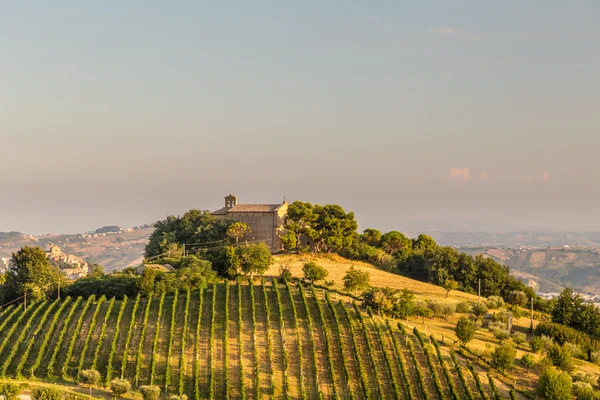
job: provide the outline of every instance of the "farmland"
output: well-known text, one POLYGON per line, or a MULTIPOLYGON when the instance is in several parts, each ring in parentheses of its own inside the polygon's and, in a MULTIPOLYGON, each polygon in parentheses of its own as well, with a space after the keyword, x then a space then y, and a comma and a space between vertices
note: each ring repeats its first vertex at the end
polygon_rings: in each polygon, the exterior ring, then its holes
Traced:
MULTIPOLYGON (((0 310, 0 372, 4 378, 38 380, 68 384, 75 381, 79 371, 95 367, 101 374, 104 386, 113 377, 124 377, 136 388, 150 384, 160 386, 163 394, 186 394, 190 399, 231 398, 336 399, 396 398, 405 399, 468 398, 467 393, 493 398, 493 393, 483 369, 474 375, 467 368, 467 358, 451 352, 448 343, 438 343, 439 337, 430 338, 423 330, 417 335, 397 322, 370 315, 346 298, 331 292, 291 283, 285 285, 263 280, 252 282, 223 282, 203 289, 170 296, 156 295, 148 299, 139 297, 120 300, 101 298, 76 299, 66 298, 30 305, 25 312, 22 305, 0 310)), ((508 399, 508 387, 500 379, 496 383, 502 396, 508 399)))

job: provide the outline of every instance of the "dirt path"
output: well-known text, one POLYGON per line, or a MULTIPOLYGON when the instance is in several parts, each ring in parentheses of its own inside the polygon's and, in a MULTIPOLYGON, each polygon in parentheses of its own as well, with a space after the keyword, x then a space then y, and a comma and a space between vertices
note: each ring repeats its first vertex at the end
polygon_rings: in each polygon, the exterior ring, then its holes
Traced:
POLYGON ((292 398, 301 398, 301 363, 296 330, 296 322, 290 300, 290 294, 285 286, 279 286, 278 289, 280 293, 284 319, 285 328, 286 346, 289 361, 288 368, 288 373, 289 377, 288 382, 290 386, 289 389, 289 393, 292 398))
POLYGON ((274 381, 276 393, 275 398, 283 398, 284 382, 284 376, 283 345, 281 337, 281 330, 282 328, 279 320, 278 307, 275 293, 271 285, 267 283, 267 299, 270 310, 269 316, 271 325, 269 327, 272 340, 272 354, 274 373, 274 381))
POLYGON ((315 303, 319 300, 314 298, 308 289, 304 289, 309 310, 313 323, 314 330, 312 333, 316 349, 320 388, 325 398, 330 398, 333 396, 332 379, 331 375, 328 369, 328 355, 326 351, 326 340, 323 332, 320 326, 320 317, 317 304, 315 303))
POLYGON ((266 317, 265 299, 261 285, 254 285, 253 288, 255 294, 256 322, 256 326, 257 332, 256 339, 258 343, 257 348, 258 348, 257 361, 259 364, 261 396, 264 397, 271 394, 271 381, 270 370, 272 366, 268 349, 268 332, 270 328, 267 324, 266 317))
POLYGON ((213 287, 209 286, 204 293, 203 307, 201 321, 200 341, 199 348, 199 357, 200 363, 199 374, 199 386, 201 398, 207 398, 210 390, 209 386, 210 364, 211 353, 210 344, 211 315, 212 313, 212 299, 213 287))
POLYGON ((313 351, 310 339, 310 336, 314 333, 309 330, 307 313, 298 290, 293 290, 293 296, 298 315, 298 329, 300 333, 303 356, 303 360, 304 380, 303 384, 306 389, 306 394, 308 399, 318 398, 318 391, 317 382, 315 374, 316 373, 313 360, 313 351))

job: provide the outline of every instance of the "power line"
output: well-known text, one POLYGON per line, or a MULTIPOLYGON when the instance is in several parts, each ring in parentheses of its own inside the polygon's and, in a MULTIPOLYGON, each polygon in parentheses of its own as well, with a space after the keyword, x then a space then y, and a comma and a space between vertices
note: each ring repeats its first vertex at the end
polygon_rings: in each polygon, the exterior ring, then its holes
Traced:
POLYGON ((26 296, 22 296, 9 302, 2 305, 0 305, 0 308, 6 307, 7 306, 24 298, 26 296))

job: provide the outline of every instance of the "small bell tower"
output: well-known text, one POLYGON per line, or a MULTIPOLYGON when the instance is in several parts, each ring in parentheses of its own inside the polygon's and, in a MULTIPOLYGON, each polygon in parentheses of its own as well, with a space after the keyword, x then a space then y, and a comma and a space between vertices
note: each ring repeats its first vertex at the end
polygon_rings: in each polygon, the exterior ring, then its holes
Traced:
POLYGON ((234 207, 238 204, 238 200, 237 196, 233 195, 234 194, 230 194, 224 198, 225 200, 225 208, 228 210, 234 207))

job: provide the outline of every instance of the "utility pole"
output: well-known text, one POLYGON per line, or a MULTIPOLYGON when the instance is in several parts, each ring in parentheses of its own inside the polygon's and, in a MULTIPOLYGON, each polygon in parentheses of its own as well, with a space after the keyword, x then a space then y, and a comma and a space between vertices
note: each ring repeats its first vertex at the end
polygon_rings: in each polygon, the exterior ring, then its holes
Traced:
POLYGON ((532 295, 531 300, 531 318, 530 329, 533 333, 533 328, 534 310, 534 299, 532 295))
POLYGON ((481 290, 481 279, 479 279, 478 282, 478 303, 480 302, 481 290))

